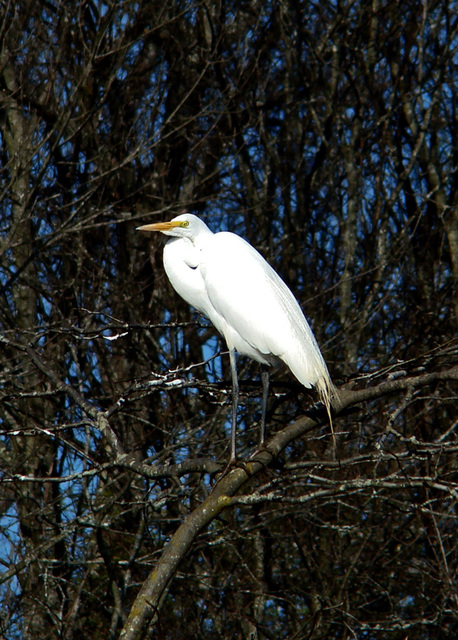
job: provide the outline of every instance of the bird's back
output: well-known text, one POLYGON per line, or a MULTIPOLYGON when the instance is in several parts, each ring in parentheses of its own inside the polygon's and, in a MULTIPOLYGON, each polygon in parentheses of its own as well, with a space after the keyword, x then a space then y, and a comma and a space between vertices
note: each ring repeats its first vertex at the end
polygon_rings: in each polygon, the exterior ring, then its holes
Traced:
POLYGON ((312 332, 293 294, 277 274, 257 251, 243 239, 233 233, 221 232, 212 236, 202 248, 201 272, 210 303, 219 319, 210 318, 225 337, 229 346, 261 362, 270 363, 277 358, 283 361, 304 386, 315 385, 320 378, 330 379, 327 368, 312 332))

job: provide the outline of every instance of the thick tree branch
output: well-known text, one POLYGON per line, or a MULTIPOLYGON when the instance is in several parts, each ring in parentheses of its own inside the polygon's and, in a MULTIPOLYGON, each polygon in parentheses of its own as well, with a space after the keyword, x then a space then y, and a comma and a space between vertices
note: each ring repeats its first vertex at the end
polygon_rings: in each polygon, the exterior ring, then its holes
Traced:
MULTIPOLYGON (((147 578, 134 603, 120 637, 124 640, 136 640, 140 637, 145 626, 156 616, 163 596, 181 561, 185 556, 199 533, 206 527, 227 507, 242 500, 234 497, 244 485, 273 461, 291 441, 316 428, 320 420, 304 416, 282 430, 269 439, 264 448, 243 461, 219 480, 209 496, 189 515, 173 536, 154 569, 147 578)), ((336 417, 347 408, 389 395, 427 386, 438 381, 458 381, 458 365, 450 369, 383 382, 374 387, 360 390, 340 389, 338 402, 336 402, 336 417)), ((361 483, 349 490, 361 490, 361 483)), ((395 488, 399 485, 393 482, 390 486, 395 488)), ((334 489, 325 491, 335 493, 334 489)))

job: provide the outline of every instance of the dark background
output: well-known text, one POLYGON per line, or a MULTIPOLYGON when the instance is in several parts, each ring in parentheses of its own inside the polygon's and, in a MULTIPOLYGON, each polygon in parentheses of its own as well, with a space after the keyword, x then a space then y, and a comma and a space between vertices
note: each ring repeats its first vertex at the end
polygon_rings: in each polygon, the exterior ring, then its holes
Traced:
MULTIPOLYGON (((309 319, 337 386, 360 389, 398 378, 441 372, 442 380, 383 395, 335 418, 336 451, 325 419, 304 437, 293 439, 278 459, 244 486, 242 494, 254 500, 225 510, 197 536, 164 596, 148 637, 187 638, 448 640, 458 635, 457 534, 456 344, 458 251, 457 1, 184 1, 65 2, 20 0, 0 2, 0 565, 0 635, 6 639, 117 638, 141 585, 178 527, 213 489, 216 471, 227 462, 230 377, 225 346, 173 291, 162 270, 162 239, 137 233, 136 226, 189 211, 203 217, 212 228, 234 230, 258 248, 292 288, 309 319)), ((241 398, 238 445, 243 459, 256 444, 260 405, 259 367, 240 358, 241 398)), ((269 434, 289 424, 317 399, 287 374, 278 374, 270 396, 269 434)))

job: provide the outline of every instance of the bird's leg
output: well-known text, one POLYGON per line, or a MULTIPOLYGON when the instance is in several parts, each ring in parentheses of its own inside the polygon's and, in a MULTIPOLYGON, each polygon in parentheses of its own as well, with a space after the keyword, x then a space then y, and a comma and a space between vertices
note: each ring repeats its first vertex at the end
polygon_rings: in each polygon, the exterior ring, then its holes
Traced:
POLYGON ((261 416, 260 439, 260 447, 264 444, 265 437, 266 421, 267 405, 268 401, 269 385, 269 376, 270 378, 269 370, 263 367, 261 372, 262 390, 262 412, 261 416))
POLYGON ((229 351, 232 380, 232 397, 233 401, 232 410, 231 442, 230 464, 236 460, 236 442, 237 420, 237 413, 239 394, 239 388, 237 372, 235 349, 231 348, 229 351))

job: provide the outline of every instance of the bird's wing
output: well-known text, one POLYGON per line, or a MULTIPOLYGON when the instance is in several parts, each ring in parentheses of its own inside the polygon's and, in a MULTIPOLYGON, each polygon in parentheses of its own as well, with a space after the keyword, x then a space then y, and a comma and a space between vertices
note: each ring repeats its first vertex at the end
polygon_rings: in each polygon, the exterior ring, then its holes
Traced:
POLYGON ((234 234, 222 232, 214 235, 203 251, 201 266, 202 275, 210 302, 221 320, 219 328, 229 343, 241 352, 256 358, 252 351, 243 348, 245 342, 260 354, 273 355, 283 360, 304 385, 314 384, 320 373, 320 369, 325 365, 314 336, 294 296, 282 280, 258 252, 244 240, 234 234), (237 341, 237 335, 242 339, 237 341))

